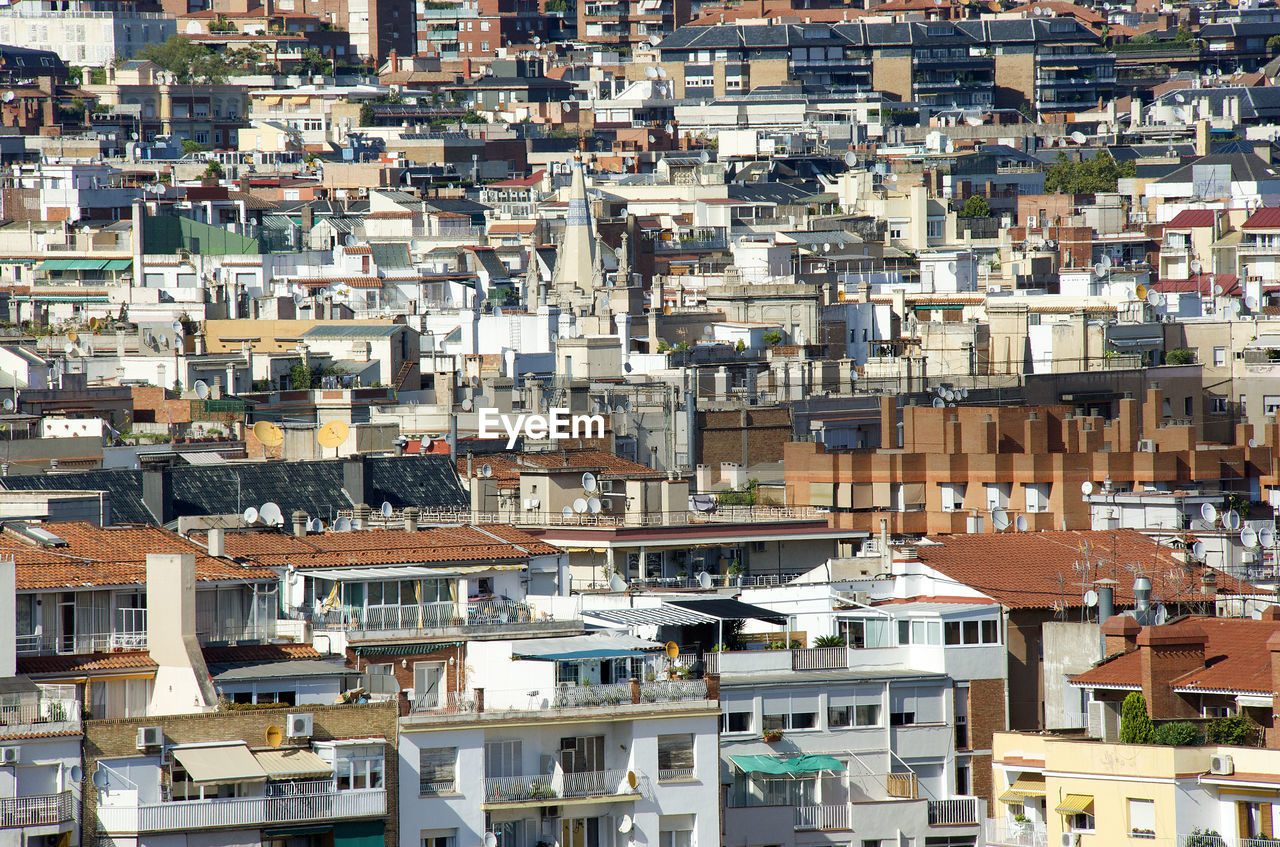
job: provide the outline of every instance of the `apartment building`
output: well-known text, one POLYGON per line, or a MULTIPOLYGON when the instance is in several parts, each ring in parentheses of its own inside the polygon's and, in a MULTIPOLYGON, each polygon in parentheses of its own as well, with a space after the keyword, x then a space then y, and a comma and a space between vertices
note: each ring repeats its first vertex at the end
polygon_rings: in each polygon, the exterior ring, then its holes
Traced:
MULTIPOLYGON (((54 843, 68 847, 80 844, 80 789, 82 724, 80 704, 74 686, 40 685, 23 676, 7 676, 0 679, 0 842, 17 847, 30 844, 54 843)), ((10 562, 0 565, 0 570, 7 566, 11 575, 13 566, 10 562)))
POLYGON ((55 52, 69 65, 88 67, 108 67, 120 59, 130 57, 147 44, 162 42, 177 31, 174 19, 161 13, 158 4, 144 0, 119 3, 102 0, 72 0, 56 3, 51 0, 22 0, 0 9, 0 43, 15 44, 55 52))
POLYGON ((934 109, 976 109, 1026 104, 1044 113, 1084 110, 1109 94, 1114 84, 1114 57, 1093 50, 1101 42, 1089 29, 1069 18, 990 21, 886 23, 722 24, 683 27, 658 44, 660 63, 671 80, 675 97, 717 97, 787 82, 857 91, 883 91, 934 109))
POLYGON ((668 36, 691 21, 691 3, 687 0, 580 0, 576 5, 578 41, 602 47, 617 47, 629 49, 650 46, 653 38, 662 38, 668 36))
POLYGON ((670 847, 704 847, 720 843, 717 737, 719 713, 715 680, 665 679, 669 662, 658 644, 622 634, 474 642, 468 645, 467 683, 461 696, 415 704, 414 712, 400 721, 400 817, 403 836, 437 847, 477 843, 491 831, 505 847, 535 847, 539 843, 589 847, 635 842, 670 847))

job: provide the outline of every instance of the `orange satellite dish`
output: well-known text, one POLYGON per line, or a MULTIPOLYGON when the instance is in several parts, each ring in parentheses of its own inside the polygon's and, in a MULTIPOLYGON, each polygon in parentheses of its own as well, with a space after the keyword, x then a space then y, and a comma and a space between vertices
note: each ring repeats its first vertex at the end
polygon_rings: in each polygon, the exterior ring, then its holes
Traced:
POLYGON ((324 448, 336 449, 347 440, 349 433, 349 427, 344 421, 334 420, 323 425, 317 434, 317 441, 324 448))
POLYGON ((267 421, 258 421, 252 427, 253 433, 256 439, 265 446, 270 447, 276 447, 283 443, 283 432, 278 426, 271 422, 267 421))

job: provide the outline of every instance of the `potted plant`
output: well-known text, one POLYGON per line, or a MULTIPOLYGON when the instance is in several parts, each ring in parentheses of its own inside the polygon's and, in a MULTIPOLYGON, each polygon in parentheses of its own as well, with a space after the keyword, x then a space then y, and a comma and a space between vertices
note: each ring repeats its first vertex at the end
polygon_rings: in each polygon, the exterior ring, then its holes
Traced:
POLYGON ((730 564, 728 569, 728 573, 731 577, 730 581, 732 585, 737 586, 741 585, 741 576, 743 569, 740 560, 735 558, 730 564))
POLYGON ((763 731, 763 740, 768 743, 774 743, 780 741, 783 736, 783 731, 780 729, 771 729, 763 731))

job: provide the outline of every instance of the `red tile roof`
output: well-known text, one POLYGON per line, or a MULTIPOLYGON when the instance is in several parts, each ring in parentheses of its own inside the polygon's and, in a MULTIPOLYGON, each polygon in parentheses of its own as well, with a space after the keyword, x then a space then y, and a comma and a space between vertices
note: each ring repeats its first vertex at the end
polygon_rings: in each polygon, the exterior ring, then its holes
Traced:
POLYGON ((228 664, 269 662, 308 659, 321 659, 322 655, 314 647, 304 644, 268 644, 262 645, 212 646, 202 648, 202 653, 207 664, 228 664))
POLYGON ((1280 207, 1266 207, 1257 210, 1247 218, 1242 225, 1242 229, 1280 229, 1280 207))
POLYGON ((126 527, 104 528, 85 522, 51 522, 39 524, 41 528, 66 541, 66 546, 42 547, 6 533, 0 534, 0 555, 13 555, 17 566, 17 590, 32 590, 144 584, 146 579, 145 568, 147 553, 188 553, 196 555, 196 578, 198 582, 267 580, 278 578, 272 570, 208 556, 203 548, 174 533, 158 527, 126 527))
POLYGON ((1217 213, 1213 210, 1200 210, 1188 209, 1180 212, 1166 225, 1166 229, 1179 229, 1207 227, 1214 225, 1217 213))
POLYGON ((17 669, 19 674, 75 674, 93 671, 122 670, 154 670, 158 665, 150 656, 148 651, 135 651, 73 655, 37 656, 19 656, 17 660, 17 669))
MULTIPOLYGON (((1272 693, 1271 655, 1267 645, 1268 638, 1280 631, 1280 621, 1229 618, 1189 617, 1163 627, 1148 627, 1147 632, 1158 631, 1173 634, 1194 634, 1197 629, 1207 636, 1204 668, 1191 671, 1168 681, 1175 690, 1227 691, 1253 693, 1272 693)), ((1133 687, 1141 685, 1141 651, 1134 651, 1112 659, 1074 678, 1075 683, 1096 687, 1133 687)))
MULTIPOLYGON (((1199 577, 1206 567, 1186 564, 1169 548, 1158 544, 1136 530, 1123 529, 1111 531, 1061 531, 1003 534, 952 535, 928 538, 938 544, 922 543, 916 547, 920 561, 959 583, 977 590, 1009 608, 1080 608, 1085 587, 1077 564, 1086 559, 1096 564, 1101 559, 1105 564, 1094 569, 1091 579, 1107 577, 1116 579, 1115 602, 1118 607, 1131 607, 1134 602, 1130 564, 1137 564, 1153 583, 1152 597, 1159 602, 1170 602, 1180 598, 1202 600, 1199 590, 1199 577), (1082 550, 1082 543, 1088 542, 1088 556, 1082 550)), ((1216 571, 1218 589, 1225 594, 1255 594, 1259 590, 1226 574, 1216 571)))
POLYGON ((1238 276, 1230 274, 1209 274, 1201 273, 1184 280, 1160 279, 1150 286, 1163 293, 1198 293, 1203 297, 1209 297, 1217 293, 1215 289, 1220 286, 1226 296, 1239 296, 1241 292, 1238 276))
POLYGON ((541 183, 545 174, 544 168, 533 172, 530 176, 510 179, 489 184, 487 187, 492 188, 515 187, 527 187, 537 185, 541 183))
POLYGON ((229 555, 249 559, 255 563, 302 568, 406 564, 473 564, 523 561, 533 556, 557 555, 560 549, 511 526, 496 525, 474 526, 465 525, 429 528, 415 532, 393 529, 317 533, 298 538, 286 532, 270 531, 227 532, 226 549, 229 555))

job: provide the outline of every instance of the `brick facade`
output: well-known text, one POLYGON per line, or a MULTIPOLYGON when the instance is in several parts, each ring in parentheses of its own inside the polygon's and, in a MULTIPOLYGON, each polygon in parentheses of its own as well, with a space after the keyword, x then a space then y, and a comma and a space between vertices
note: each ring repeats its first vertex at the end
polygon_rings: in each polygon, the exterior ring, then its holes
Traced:
POLYGON ((96 793, 90 781, 98 760, 139 756, 135 739, 140 726, 162 726, 166 743, 182 743, 242 740, 253 750, 267 749, 265 738, 268 727, 283 726, 288 713, 305 712, 314 715, 313 741, 376 737, 385 739, 384 785, 387 797, 385 847, 398 847, 398 787, 397 710, 393 702, 355 705, 312 705, 172 716, 156 716, 111 720, 89 720, 84 722, 84 783, 82 787, 81 842, 86 847, 96 847, 96 793))
POLYGON ((696 453, 697 463, 717 467, 726 461, 748 467, 756 464, 782 461, 786 444, 792 439, 791 410, 784 408, 701 411, 697 413, 696 453))
POLYGON ((1204 668, 1207 637, 1198 627, 1191 627, 1175 632, 1162 627, 1146 627, 1136 638, 1141 662, 1141 676, 1143 693, 1150 717, 1154 720, 1200 718, 1198 710, 1190 702, 1173 691, 1171 681, 1191 671, 1204 668))
POLYGON ((970 749, 988 752, 971 755, 971 794, 988 799, 991 808, 996 808, 996 802, 992 795, 991 752, 994 733, 1005 730, 1006 715, 1005 704, 1005 682, 1002 678, 972 679, 969 684, 969 733, 970 749))
MULTIPOLYGON (((418 662, 446 663, 446 674, 447 692, 463 691, 466 684, 465 673, 465 644, 443 644, 436 650, 412 654, 394 655, 360 654, 356 648, 348 647, 346 653, 348 666, 364 672, 369 664, 392 664, 392 673, 401 692, 414 687, 414 665, 418 662)), ((403 693, 397 697, 399 715, 408 715, 413 705, 403 693)))

